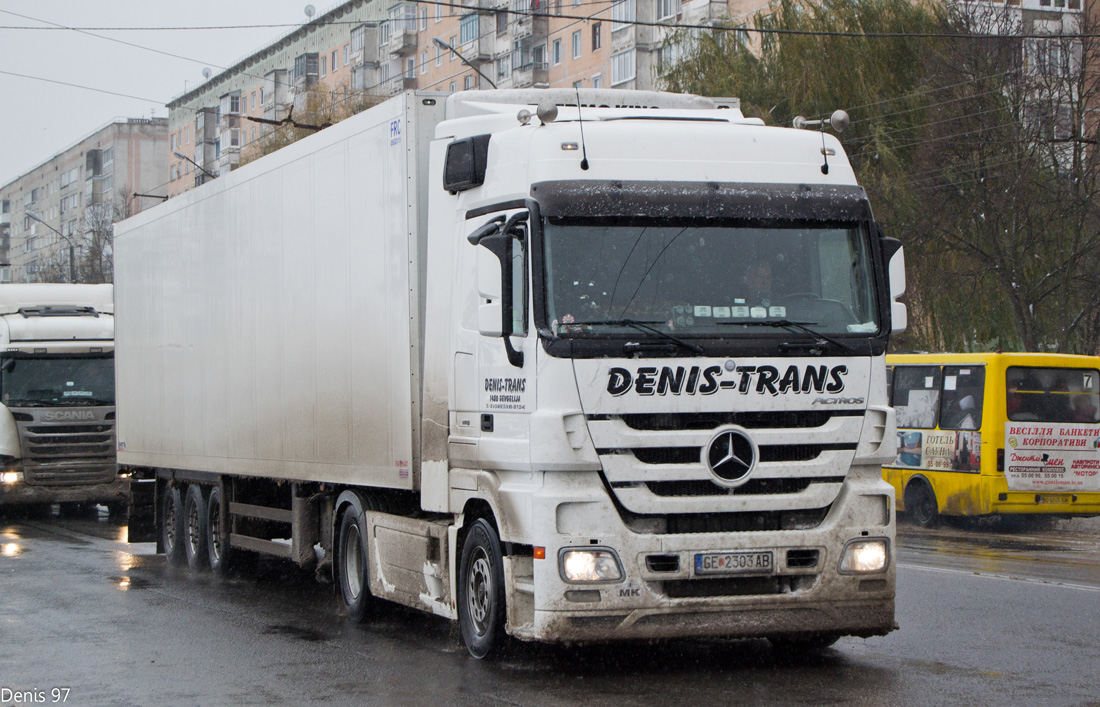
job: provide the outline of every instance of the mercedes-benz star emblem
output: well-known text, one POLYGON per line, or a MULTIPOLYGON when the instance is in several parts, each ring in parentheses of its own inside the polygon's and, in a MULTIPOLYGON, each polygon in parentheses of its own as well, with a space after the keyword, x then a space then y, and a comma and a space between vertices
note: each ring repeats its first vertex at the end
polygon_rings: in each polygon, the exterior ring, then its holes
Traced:
POLYGON ((741 482, 749 475, 755 465, 757 458, 756 448, 752 441, 742 432, 735 430, 726 430, 717 434, 708 445, 706 455, 707 465, 720 482, 727 484, 741 482))

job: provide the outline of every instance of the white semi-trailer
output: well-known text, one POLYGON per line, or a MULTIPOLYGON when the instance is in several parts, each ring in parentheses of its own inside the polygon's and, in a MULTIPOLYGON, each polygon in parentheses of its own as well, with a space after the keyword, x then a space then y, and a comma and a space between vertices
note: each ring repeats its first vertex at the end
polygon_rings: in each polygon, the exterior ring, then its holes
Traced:
POLYGON ((822 132, 767 127, 709 99, 651 92, 518 90, 440 94, 406 93, 118 225, 116 272, 119 461, 137 477, 134 503, 156 508, 156 539, 170 561, 221 572, 241 550, 277 554, 331 573, 351 619, 364 620, 376 599, 386 599, 457 620, 467 649, 478 658, 494 652, 508 635, 527 640, 574 642, 686 636, 765 636, 791 646, 825 645, 841 635, 880 635, 894 628, 894 518, 892 493, 880 470, 895 455, 895 416, 887 404, 884 355, 889 334, 904 326, 900 249, 882 235, 838 141, 822 132))
POLYGON ((61 503, 63 510, 103 503, 113 510, 124 510, 129 496, 129 480, 117 470, 115 452, 113 302, 112 285, 35 284, 0 284, 0 507, 30 507, 61 503))

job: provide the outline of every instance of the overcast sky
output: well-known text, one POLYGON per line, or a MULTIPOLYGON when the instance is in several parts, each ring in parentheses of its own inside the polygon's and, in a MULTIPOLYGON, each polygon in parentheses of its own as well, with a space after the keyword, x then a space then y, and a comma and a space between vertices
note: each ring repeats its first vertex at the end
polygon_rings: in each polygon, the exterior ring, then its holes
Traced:
MULTIPOLYGON (((6 184, 117 117, 167 117, 166 102, 202 82, 202 69, 207 66, 215 73, 261 48, 306 20, 304 9, 309 0, 187 0, 181 3, 164 0, 0 0, 0 73, 0 98, 0 185, 6 184), (9 29, 59 25, 81 29, 96 27, 167 27, 176 29, 153 31, 112 31, 87 29, 91 34, 66 30, 9 29), (289 25, 232 29, 184 29, 216 25, 289 25), (56 81, 92 88, 96 91, 49 82, 56 81), (16 77, 13 73, 37 78, 16 77)), ((313 0, 318 14, 339 3, 334 0, 313 0)))

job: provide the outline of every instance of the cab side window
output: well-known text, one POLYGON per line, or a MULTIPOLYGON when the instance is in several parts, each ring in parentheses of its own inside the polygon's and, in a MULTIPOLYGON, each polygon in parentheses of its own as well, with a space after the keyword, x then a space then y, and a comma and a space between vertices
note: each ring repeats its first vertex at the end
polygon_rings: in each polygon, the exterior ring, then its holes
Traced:
POLYGON ((936 427, 940 407, 941 369, 937 366, 894 366, 892 396, 892 403, 897 415, 897 427, 902 428, 931 429, 936 427))
POLYGON ((981 427, 984 392, 984 368, 977 366, 944 366, 943 371, 943 392, 941 406, 940 427, 943 429, 976 430, 981 427))

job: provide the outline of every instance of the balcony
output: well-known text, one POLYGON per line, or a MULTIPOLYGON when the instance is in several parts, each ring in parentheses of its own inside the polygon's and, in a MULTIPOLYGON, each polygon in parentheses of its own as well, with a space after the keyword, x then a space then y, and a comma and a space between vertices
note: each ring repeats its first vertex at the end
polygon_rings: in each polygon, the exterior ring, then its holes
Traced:
POLYGON ((548 35, 548 18, 544 15, 516 15, 511 30, 513 39, 517 40, 532 36, 544 37, 548 35))
POLYGON ((394 29, 390 35, 387 47, 389 53, 394 56, 401 56, 416 52, 417 40, 416 32, 414 28, 405 27, 400 29, 394 29))
POLYGON ((530 87, 536 84, 544 83, 548 83, 548 64, 544 62, 532 62, 519 67, 514 68, 512 74, 513 87, 518 88, 530 87))

